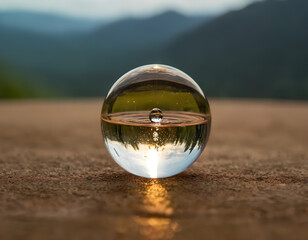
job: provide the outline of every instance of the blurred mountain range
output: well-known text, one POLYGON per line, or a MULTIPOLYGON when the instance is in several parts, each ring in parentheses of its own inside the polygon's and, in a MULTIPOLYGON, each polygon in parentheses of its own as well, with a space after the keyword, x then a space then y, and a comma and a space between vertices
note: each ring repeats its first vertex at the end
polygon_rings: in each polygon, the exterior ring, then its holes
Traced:
POLYGON ((130 18, 121 20, 105 25, 101 26, 90 32, 87 31, 83 32, 78 31, 67 34, 50 34, 34 32, 27 29, 14 28, 0 23, 0 61, 6 64, 7 68, 17 70, 27 77, 28 84, 33 85, 30 79, 34 78, 43 86, 60 96, 100 96, 104 95, 115 80, 126 71, 135 66, 144 64, 144 55, 148 49, 159 49, 172 39, 197 26, 209 19, 208 17, 190 17, 184 16, 176 12, 170 11, 159 15, 144 19, 130 18))
POLYGON ((73 32, 77 32, 90 31, 96 28, 108 23, 108 20, 100 19, 75 18, 71 17, 67 17, 59 15, 48 13, 33 12, 19 11, 0 11, 0 22, 2 26, 23 30, 26 30, 34 32, 50 34, 63 34, 73 32))
POLYGON ((230 12, 213 20, 178 38, 166 48, 166 57, 171 63, 192 73, 195 78, 200 80, 203 89, 216 96, 241 97, 288 98, 301 99, 308 99, 308 1, 302 0, 273 0, 269 1, 257 2, 241 10, 230 12))
POLYGON ((0 71, 8 73, 0 75, 0 98, 1 96, 1 82, 9 82, 13 86, 28 86, 19 88, 28 90, 23 96, 65 96, 72 97, 95 96, 104 96, 115 81, 126 72, 135 67, 151 63, 163 63, 179 68, 193 77, 207 95, 222 97, 248 97, 308 99, 308 0, 269 0, 254 3, 240 10, 230 12, 220 16, 189 17, 173 11, 169 11, 156 16, 145 18, 128 18, 113 22, 82 19, 70 19, 62 17, 41 15, 36 13, 31 17, 31 13, 19 13, 27 19, 37 19, 31 26, 31 21, 20 21, 17 13, 0 13, 0 71), (15 77, 8 81, 4 76, 11 76, 13 72, 15 77), (55 27, 50 23, 60 21, 55 27))

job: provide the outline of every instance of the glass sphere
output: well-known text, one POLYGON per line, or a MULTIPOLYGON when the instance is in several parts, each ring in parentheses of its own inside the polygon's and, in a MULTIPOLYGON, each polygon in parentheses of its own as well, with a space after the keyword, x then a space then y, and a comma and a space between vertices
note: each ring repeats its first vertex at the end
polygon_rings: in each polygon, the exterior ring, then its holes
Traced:
POLYGON ((139 67, 132 70, 125 74, 113 85, 104 101, 101 114, 101 120, 102 132, 107 149, 113 158, 122 168, 135 175, 151 178, 160 178, 172 176, 185 170, 196 160, 203 150, 207 142, 210 133, 211 121, 210 107, 207 100, 202 91, 195 81, 186 74, 179 70, 170 66, 153 64, 139 67))

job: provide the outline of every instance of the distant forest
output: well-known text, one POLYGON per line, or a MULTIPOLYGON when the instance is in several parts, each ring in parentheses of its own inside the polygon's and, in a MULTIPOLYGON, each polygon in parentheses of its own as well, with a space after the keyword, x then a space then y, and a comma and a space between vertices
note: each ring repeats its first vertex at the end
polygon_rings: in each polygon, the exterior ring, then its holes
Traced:
POLYGON ((113 22, 76 19, 27 12, 0 12, 0 98, 53 97, 104 97, 112 85, 119 77, 131 69, 145 64, 158 63, 170 65, 180 69, 190 75, 200 86, 208 97, 222 97, 271 98, 308 100, 308 0, 268 0, 254 3, 244 8, 218 16, 188 17, 174 11, 170 11, 148 18, 128 18, 113 22))

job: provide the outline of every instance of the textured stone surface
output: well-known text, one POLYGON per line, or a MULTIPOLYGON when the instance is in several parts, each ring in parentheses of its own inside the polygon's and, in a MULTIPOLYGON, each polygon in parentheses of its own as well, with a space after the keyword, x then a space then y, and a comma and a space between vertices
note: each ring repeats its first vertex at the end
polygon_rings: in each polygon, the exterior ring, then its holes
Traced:
POLYGON ((101 137, 99 120, 101 100, 72 100, 68 101, 0 101, 0 239, 177 239, 307 239, 308 231, 308 167, 308 103, 240 100, 212 100, 213 127, 209 143, 205 151, 195 164, 183 173, 167 179, 153 180, 136 177, 126 172, 116 165, 106 151, 101 137))

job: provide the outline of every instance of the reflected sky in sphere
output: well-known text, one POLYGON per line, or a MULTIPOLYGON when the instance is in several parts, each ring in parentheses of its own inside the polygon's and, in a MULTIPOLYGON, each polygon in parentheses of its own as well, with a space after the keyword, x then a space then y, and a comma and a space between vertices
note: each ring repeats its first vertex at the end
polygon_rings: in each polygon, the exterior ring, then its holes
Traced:
POLYGON ((125 145, 119 142, 111 140, 105 139, 106 144, 110 153, 116 162, 122 167, 128 171, 136 175, 151 178, 156 178, 172 176, 179 173, 183 171, 193 163, 198 157, 201 152, 198 146, 196 146, 191 150, 185 151, 185 144, 167 144, 156 149, 154 145, 140 144, 138 146, 138 150, 134 148, 130 145, 125 145))

